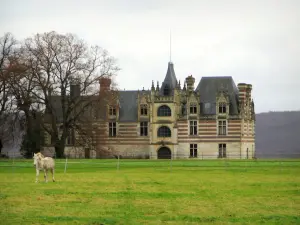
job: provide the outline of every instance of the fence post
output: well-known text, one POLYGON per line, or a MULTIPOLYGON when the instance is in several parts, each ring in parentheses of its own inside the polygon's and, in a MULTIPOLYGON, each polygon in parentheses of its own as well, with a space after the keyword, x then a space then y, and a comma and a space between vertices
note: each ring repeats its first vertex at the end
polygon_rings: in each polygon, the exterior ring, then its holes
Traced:
POLYGON ((14 151, 12 151, 13 163, 12 168, 14 174, 14 168, 15 170, 14 165, 14 151))
POLYGON ((170 165, 170 172, 172 172, 172 160, 173 158, 171 154, 170 165))
POLYGON ((119 170, 119 161, 120 157, 118 153, 117 167, 117 170, 119 170))
POLYGON ((64 173, 66 173, 67 165, 67 161, 68 161, 66 156, 65 166, 64 173))
POLYGON ((15 155, 14 157, 14 151, 12 151, 13 163, 14 166, 15 155))

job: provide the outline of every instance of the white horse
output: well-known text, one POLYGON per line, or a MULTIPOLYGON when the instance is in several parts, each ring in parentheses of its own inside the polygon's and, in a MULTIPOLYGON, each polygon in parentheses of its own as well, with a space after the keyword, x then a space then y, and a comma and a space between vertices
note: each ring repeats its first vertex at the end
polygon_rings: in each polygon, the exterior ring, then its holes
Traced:
POLYGON ((54 159, 50 157, 44 157, 40 152, 35 154, 34 155, 33 157, 34 161, 34 165, 36 168, 36 184, 38 181, 39 171, 42 170, 44 170, 44 174, 45 182, 48 182, 48 178, 47 177, 48 170, 50 170, 52 174, 52 179, 54 183, 55 181, 54 176, 54 172, 55 164, 54 159))

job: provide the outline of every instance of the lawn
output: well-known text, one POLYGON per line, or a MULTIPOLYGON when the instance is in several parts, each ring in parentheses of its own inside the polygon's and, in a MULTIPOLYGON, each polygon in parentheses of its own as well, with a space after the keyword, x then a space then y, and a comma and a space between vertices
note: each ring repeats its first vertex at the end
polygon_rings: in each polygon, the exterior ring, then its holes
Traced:
POLYGON ((116 160, 69 160, 66 172, 64 174, 65 164, 63 160, 56 160, 56 182, 43 183, 43 173, 40 174, 40 183, 35 183, 35 171, 32 160, 0 161, 0 178, 1 182, 0 195, 0 224, 126 224, 130 225, 139 224, 264 224, 300 224, 300 160, 255 161, 239 160, 172 160, 124 160, 120 160, 119 169, 116 160))

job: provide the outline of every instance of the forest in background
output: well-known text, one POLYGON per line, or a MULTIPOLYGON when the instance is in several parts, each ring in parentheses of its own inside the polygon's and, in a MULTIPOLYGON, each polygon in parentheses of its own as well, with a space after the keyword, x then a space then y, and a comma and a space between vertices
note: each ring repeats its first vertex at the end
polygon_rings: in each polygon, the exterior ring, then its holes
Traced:
POLYGON ((300 111, 286 111, 282 112, 272 112, 262 113, 256 114, 256 156, 259 158, 300 158, 300 111))

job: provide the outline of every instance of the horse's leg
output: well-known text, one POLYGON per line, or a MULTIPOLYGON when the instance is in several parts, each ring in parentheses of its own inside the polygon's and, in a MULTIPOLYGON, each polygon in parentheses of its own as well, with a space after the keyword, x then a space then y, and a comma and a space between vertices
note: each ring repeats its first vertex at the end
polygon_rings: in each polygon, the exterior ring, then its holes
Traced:
POLYGON ((44 174, 45 182, 48 182, 47 177, 47 169, 44 169, 44 174))
POLYGON ((53 182, 55 182, 54 175, 54 168, 50 169, 50 170, 52 174, 52 178, 53 182))
POLYGON ((40 170, 36 169, 36 184, 38 181, 39 171, 40 170))

